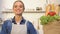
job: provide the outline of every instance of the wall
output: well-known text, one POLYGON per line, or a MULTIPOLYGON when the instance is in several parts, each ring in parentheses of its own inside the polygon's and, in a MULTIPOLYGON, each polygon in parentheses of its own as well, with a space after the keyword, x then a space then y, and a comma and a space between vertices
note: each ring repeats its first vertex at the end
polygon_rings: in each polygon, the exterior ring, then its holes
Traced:
POLYGON ((52 3, 56 4, 60 4, 60 0, 49 0, 49 4, 53 4, 52 3))
MULTIPOLYGON (((60 1, 59 3, 60 0, 22 0, 24 2, 26 10, 29 9, 36 9, 36 7, 42 7, 43 11, 45 10, 45 6, 48 4, 52 4, 52 3, 56 4, 60 4, 60 1)), ((1 4, 2 6, 2 10, 11 9, 12 9, 13 2, 17 0, 1 0, 0 3, 3 3, 1 4)))
MULTIPOLYGON (((46 0, 21 0, 24 2, 26 10, 27 9, 36 9, 36 7, 42 7, 43 10, 45 10, 45 8, 46 0)), ((13 2, 17 0, 2 0, 1 4, 2 2, 2 10, 11 9, 12 9, 13 2)))

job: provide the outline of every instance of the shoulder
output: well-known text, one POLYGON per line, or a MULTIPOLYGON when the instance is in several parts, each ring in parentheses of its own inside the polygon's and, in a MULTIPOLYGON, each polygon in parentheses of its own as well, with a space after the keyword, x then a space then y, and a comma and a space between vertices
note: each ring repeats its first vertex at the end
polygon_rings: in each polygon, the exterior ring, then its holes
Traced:
POLYGON ((27 25, 27 29, 30 34, 37 34, 36 30, 33 25, 32 22, 28 21, 27 25))
POLYGON ((28 21, 27 20, 27 25, 33 25, 32 22, 28 21))
POLYGON ((8 23, 12 23, 11 22, 10 20, 7 20, 3 21, 3 26, 7 26, 8 23))
POLYGON ((27 21, 27 27, 29 28, 32 27, 30 28, 34 27, 32 23, 33 22, 27 21))

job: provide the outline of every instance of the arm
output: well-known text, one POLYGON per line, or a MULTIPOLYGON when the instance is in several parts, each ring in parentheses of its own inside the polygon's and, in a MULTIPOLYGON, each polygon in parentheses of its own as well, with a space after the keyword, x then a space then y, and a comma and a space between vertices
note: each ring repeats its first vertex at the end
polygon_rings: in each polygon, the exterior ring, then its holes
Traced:
POLYGON ((27 25, 28 30, 28 34, 37 34, 37 32, 32 23, 30 22, 28 22, 27 25))
POLYGON ((6 21, 4 21, 4 24, 2 26, 1 34, 7 34, 6 29, 6 21))

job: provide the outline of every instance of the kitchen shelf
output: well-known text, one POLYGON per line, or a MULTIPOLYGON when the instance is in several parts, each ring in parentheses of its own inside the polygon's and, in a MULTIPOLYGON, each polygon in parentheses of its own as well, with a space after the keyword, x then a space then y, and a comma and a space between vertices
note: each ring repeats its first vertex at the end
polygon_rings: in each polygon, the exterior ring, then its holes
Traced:
MULTIPOLYGON (((45 13, 45 11, 24 11, 24 13, 45 13)), ((2 11, 2 13, 13 13, 13 11, 2 11)))
POLYGON ((26 11, 23 13, 45 13, 45 11, 26 11))

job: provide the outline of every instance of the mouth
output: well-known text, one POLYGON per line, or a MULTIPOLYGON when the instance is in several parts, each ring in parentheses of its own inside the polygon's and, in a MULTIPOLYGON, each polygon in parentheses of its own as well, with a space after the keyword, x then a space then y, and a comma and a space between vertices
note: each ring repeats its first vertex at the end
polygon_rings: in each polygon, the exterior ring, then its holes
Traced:
POLYGON ((15 11, 20 12, 22 10, 17 10, 15 11))

